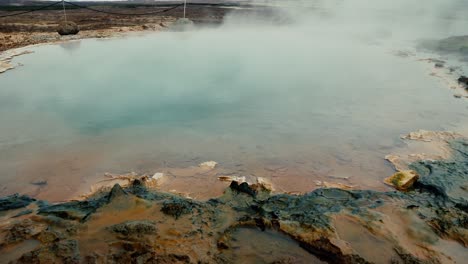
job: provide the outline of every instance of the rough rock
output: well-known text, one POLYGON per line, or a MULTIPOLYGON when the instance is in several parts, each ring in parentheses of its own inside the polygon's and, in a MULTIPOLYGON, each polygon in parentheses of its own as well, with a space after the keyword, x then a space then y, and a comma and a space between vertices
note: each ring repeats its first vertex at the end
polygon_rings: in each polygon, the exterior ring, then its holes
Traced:
POLYGON ((18 243, 30 238, 35 235, 39 232, 37 228, 34 224, 30 219, 26 219, 26 220, 19 222, 15 224, 8 230, 6 235, 5 238, 5 242, 7 245, 15 243, 18 243))
POLYGON ((192 212, 193 204, 193 203, 187 200, 183 199, 174 198, 166 201, 164 201, 163 206, 161 210, 164 214, 172 216, 176 218, 177 219, 181 216, 192 212))
POLYGON ((431 192, 431 193, 448 199, 468 208, 468 191, 467 187, 468 177, 468 141, 464 140, 456 140, 449 143, 451 147, 455 150, 453 160, 428 161, 428 160, 416 162, 409 166, 421 176, 415 187, 431 192))
POLYGON ((141 237, 145 235, 153 235, 157 233, 157 230, 156 225, 154 222, 146 220, 137 220, 133 221, 128 221, 115 225, 114 225, 109 228, 112 232, 116 233, 125 238, 136 237, 136 238, 141 237))
POLYGON ((468 88, 468 77, 464 76, 460 76, 462 77, 458 78, 458 82, 459 84, 463 84, 467 90, 468 88))
POLYGON ((48 244, 59 241, 61 237, 61 236, 59 233, 52 230, 44 230, 37 236, 37 240, 44 244, 48 244))
POLYGON ((100 193, 85 200, 52 205, 42 203, 38 214, 27 215, 29 222, 2 223, 0 232, 9 232, 9 246, 13 247, 26 239, 36 239, 42 243, 20 258, 19 263, 127 263, 235 263, 226 252, 232 250, 233 232, 244 227, 266 230, 276 230, 296 241, 298 245, 326 263, 369 263, 373 261, 358 247, 369 244, 359 244, 369 236, 367 243, 383 241, 392 253, 382 262, 393 263, 438 263, 449 262, 444 249, 438 248, 438 241, 452 240, 457 242, 456 246, 468 247, 468 206, 466 201, 468 186, 468 140, 459 138, 449 142, 454 154, 450 160, 419 161, 409 165, 421 177, 408 192, 382 192, 366 190, 346 190, 334 188, 322 188, 303 195, 273 194, 259 184, 232 182, 223 195, 205 202, 199 202, 147 188, 141 180, 135 179, 131 186, 124 188, 117 187, 109 192, 100 193), (350 218, 362 237, 351 241, 340 235, 336 222, 341 217, 350 218), (97 241, 110 250, 98 253, 92 251, 82 252, 83 258, 79 255, 77 242, 97 241), (121 202, 120 198, 134 203, 135 207, 114 207, 114 202, 121 202), (109 195, 113 192, 119 198, 108 204, 109 195), (47 229, 30 230, 37 225, 48 225, 47 229), (68 231, 73 224, 76 229, 68 231))
POLYGON ((66 21, 62 22, 58 25, 57 30, 58 34, 63 35, 76 35, 80 30, 79 31, 79 26, 75 23, 71 21, 66 21))
POLYGON ((33 210, 29 209, 25 210, 24 210, 13 216, 13 218, 19 217, 33 213, 33 210))
POLYGON ((113 201, 113 200, 118 198, 121 197, 127 196, 127 194, 122 188, 119 184, 115 184, 109 193, 107 201, 109 203, 113 201))
POLYGON ((16 194, 13 195, 0 198, 0 211, 2 211, 16 209, 28 206, 31 203, 35 201, 36 200, 27 196, 16 194))
POLYGON ((41 247, 30 252, 24 254, 18 259, 17 263, 31 264, 32 263, 67 263, 76 264, 80 263, 80 256, 77 241, 73 240, 63 240, 44 247, 41 247))
POLYGON ((384 180, 386 184, 392 186, 398 190, 403 191, 405 191, 411 188, 416 181, 418 180, 419 176, 415 171, 411 170, 402 170, 404 171, 400 171, 389 177, 384 180))
POLYGON ((257 191, 251 186, 249 186, 249 184, 245 182, 240 183, 240 184, 236 181, 232 181, 229 187, 233 190, 239 193, 244 193, 250 196, 254 197, 257 195, 257 191))

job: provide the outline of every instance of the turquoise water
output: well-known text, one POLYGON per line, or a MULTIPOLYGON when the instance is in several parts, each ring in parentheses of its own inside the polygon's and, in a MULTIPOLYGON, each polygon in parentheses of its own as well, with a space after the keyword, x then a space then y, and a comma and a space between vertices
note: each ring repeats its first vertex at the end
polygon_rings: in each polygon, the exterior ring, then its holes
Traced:
POLYGON ((395 148, 405 145, 398 136, 418 129, 437 130, 456 130, 467 125, 468 115, 466 100, 455 100, 451 92, 436 78, 429 75, 432 65, 417 61, 417 57, 401 58, 392 53, 400 48, 388 42, 315 29, 262 27, 254 28, 219 28, 177 33, 165 32, 105 40, 86 40, 31 48, 35 53, 16 58, 23 66, 0 75, 0 182, 2 195, 23 190, 36 180, 48 179, 48 187, 71 193, 101 177, 103 172, 154 172, 160 168, 195 166, 202 161, 215 160, 223 168, 237 175, 252 175, 270 178, 280 177, 279 182, 288 183, 285 191, 302 191, 314 189, 313 179, 330 177, 341 178, 350 176, 350 183, 365 188, 385 188, 380 181, 393 171, 383 158, 395 148))

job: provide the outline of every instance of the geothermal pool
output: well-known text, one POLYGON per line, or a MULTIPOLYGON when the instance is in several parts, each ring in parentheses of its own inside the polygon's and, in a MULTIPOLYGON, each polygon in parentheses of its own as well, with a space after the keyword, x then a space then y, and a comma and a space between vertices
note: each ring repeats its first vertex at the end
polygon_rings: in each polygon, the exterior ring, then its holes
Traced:
POLYGON ((20 192, 51 200, 68 199, 86 191, 107 172, 118 174, 131 172, 152 174, 161 171, 178 180, 164 188, 183 192, 200 199, 219 194, 228 183, 218 181, 217 176, 226 175, 263 177, 272 181, 277 191, 304 192, 317 188, 316 180, 342 183, 360 188, 387 189, 381 180, 394 172, 383 156, 405 146, 399 135, 420 129, 460 131, 467 126, 468 114, 466 100, 453 98, 449 88, 431 73, 433 64, 417 60, 427 55, 395 56, 400 51, 413 51, 412 41, 391 42, 379 33, 371 39, 363 35, 304 28, 293 28, 264 25, 259 27, 224 27, 182 32, 165 32, 104 40, 92 39, 30 48, 34 53, 17 57, 14 62, 24 65, 0 75, 0 196, 20 192), (219 162, 215 172, 206 173, 195 170, 197 164, 210 160, 219 162))

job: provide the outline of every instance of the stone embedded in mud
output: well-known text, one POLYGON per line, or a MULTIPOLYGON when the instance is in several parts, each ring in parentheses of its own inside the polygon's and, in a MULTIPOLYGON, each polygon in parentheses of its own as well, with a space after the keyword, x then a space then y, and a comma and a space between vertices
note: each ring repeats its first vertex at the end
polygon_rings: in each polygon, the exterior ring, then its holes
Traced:
POLYGON ((37 180, 29 182, 33 185, 39 186, 42 187, 47 185, 48 184, 47 180, 37 180))
POLYGON ((181 216, 185 214, 188 214, 192 212, 193 204, 189 201, 184 199, 178 198, 173 198, 173 199, 165 201, 164 200, 163 206, 161 210, 163 213, 174 217, 177 219, 181 216))
POLYGON ((244 193, 249 195, 250 196, 254 197, 257 195, 257 191, 248 184, 249 183, 243 182, 240 184, 236 181, 232 181, 229 187, 233 190, 239 193, 244 193))
POLYGON ((385 179, 385 183, 396 188, 396 189, 401 191, 405 191, 412 187, 414 183, 418 180, 419 176, 415 171, 411 170, 404 170, 398 172, 391 176, 385 179))
POLYGON ((39 241, 44 244, 49 244, 55 242, 56 242, 61 239, 59 238, 61 237, 59 233, 51 230, 44 230, 36 237, 38 241, 39 241))
POLYGON ((77 24, 71 21, 64 21, 59 24, 57 28, 57 32, 61 35, 75 35, 79 32, 79 28, 77 24))
POLYGON ((28 206, 28 205, 36 200, 27 196, 15 194, 13 195, 2 198, 0 198, 0 211, 2 211, 16 209, 28 206))

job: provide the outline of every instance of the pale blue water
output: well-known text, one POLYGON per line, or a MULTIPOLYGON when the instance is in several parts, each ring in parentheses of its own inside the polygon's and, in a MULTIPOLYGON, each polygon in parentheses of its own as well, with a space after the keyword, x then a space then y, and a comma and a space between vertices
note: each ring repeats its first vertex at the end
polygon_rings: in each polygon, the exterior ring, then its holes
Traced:
MULTIPOLYGON (((418 129, 437 130, 456 130, 467 125, 468 115, 466 100, 455 100, 447 87, 429 74, 432 66, 416 60, 417 57, 401 58, 391 53, 400 48, 382 41, 374 41, 335 34, 327 31, 304 31, 261 27, 257 29, 209 29, 196 32, 172 33, 168 32, 108 40, 85 40, 57 45, 48 45, 32 48, 34 53, 16 58, 23 66, 0 75, 0 175, 1 195, 19 191, 33 179, 56 178, 82 185, 104 172, 153 171, 160 167, 180 167, 195 166, 201 161, 214 160, 234 173, 270 177, 267 170, 272 167, 285 167, 292 182, 319 175, 330 176, 352 176, 352 183, 363 187, 384 188, 381 180, 393 171, 383 158, 394 148, 403 145, 398 136, 418 129)), ((53 189, 53 181, 49 180, 49 187, 53 189)))

